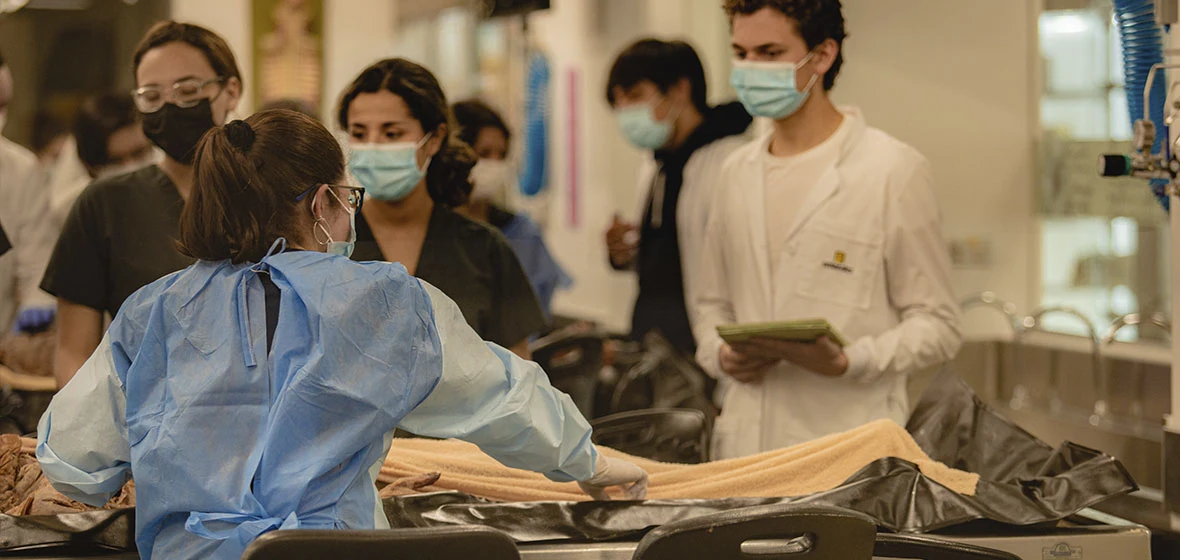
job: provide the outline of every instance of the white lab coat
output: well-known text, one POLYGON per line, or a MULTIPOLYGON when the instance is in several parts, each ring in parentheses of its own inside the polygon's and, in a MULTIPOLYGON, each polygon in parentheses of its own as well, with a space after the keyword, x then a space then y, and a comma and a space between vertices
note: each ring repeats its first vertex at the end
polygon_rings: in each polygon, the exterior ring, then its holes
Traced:
POLYGON ((785 362, 772 367, 762 382, 754 384, 731 383, 715 428, 714 457, 731 458, 787 446, 852 428, 882 417, 904 424, 907 418, 906 374, 950 360, 960 347, 959 310, 952 290, 948 249, 943 239, 929 162, 916 150, 881 131, 868 127, 858 110, 842 108, 851 127, 841 143, 838 163, 809 192, 791 228, 790 239, 775 276, 771 277, 765 220, 763 155, 769 149, 770 133, 737 150, 725 164, 723 188, 718 190, 698 270, 698 360, 712 375, 723 378, 718 359, 722 341, 714 329, 720 324, 826 318, 848 339, 849 370, 839 378, 826 378, 785 362))
POLYGON ((35 156, 24 148, 0 136, 0 223, 14 248, 0 257, 0 333, 7 333, 11 328, 19 309, 34 306, 53 306, 53 298, 40 291, 38 287, 53 248, 54 240, 51 229, 46 227, 46 213, 48 198, 44 174, 35 156))
POLYGON ((76 142, 73 136, 70 136, 63 147, 62 152, 47 179, 48 189, 47 199, 48 217, 52 224, 53 231, 59 236, 74 202, 81 193, 93 180, 78 156, 76 142))

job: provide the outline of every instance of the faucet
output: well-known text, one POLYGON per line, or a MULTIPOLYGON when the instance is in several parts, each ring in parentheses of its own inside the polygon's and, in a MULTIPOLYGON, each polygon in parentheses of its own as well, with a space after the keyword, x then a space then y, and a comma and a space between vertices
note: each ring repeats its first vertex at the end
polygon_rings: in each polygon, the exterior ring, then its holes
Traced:
POLYGON ((1014 331, 1018 333, 1020 329, 1016 305, 1000 298, 993 292, 989 291, 985 291, 964 298, 960 303, 961 310, 965 312, 976 307, 987 307, 998 311, 1004 314, 1008 324, 1014 331))
MULTIPOLYGON (((1165 314, 1157 311, 1145 319, 1140 313, 1132 313, 1119 317, 1113 323, 1102 341, 1103 347, 1109 346, 1116 341, 1117 334, 1125 327, 1147 324, 1153 325, 1161 330, 1170 334, 1172 330, 1171 322, 1165 314)), ((1131 415, 1138 420, 1142 420, 1143 412, 1142 400, 1144 379, 1144 364, 1140 362, 1133 362, 1131 368, 1134 391, 1134 398, 1131 405, 1131 415)), ((1142 431, 1142 424, 1137 424, 1138 431, 1142 431)))
MULTIPOLYGON (((988 308, 1003 314, 1007 324, 1014 334, 1019 334, 1020 328, 1016 305, 1000 298, 992 291, 984 291, 969 296, 960 301, 960 307, 964 314, 971 309, 979 307, 988 308)), ((988 342, 988 351, 985 355, 984 373, 985 377, 982 395, 989 402, 997 400, 1001 392, 1001 380, 1005 363, 1000 342, 988 342)))
POLYGON ((1153 325, 1170 334, 1172 329, 1171 321, 1161 312, 1154 312, 1145 321, 1142 315, 1138 313, 1133 313, 1125 315, 1116 319, 1112 324, 1106 335, 1102 340, 1102 345, 1108 345, 1114 342, 1118 333, 1124 328, 1128 326, 1137 326, 1145 323, 1153 325))
MULTIPOLYGON (((1083 314, 1074 308, 1063 306, 1051 306, 1036 309, 1019 323, 1018 339, 1028 332, 1041 329, 1042 320, 1045 316, 1055 314, 1068 315, 1078 319, 1085 327, 1091 348, 1091 360, 1092 382, 1097 394, 1097 398, 1089 421, 1091 425, 1098 426, 1108 413, 1106 380, 1101 367, 1100 342, 1095 325, 1083 314)), ((1052 412, 1059 412, 1062 406, 1060 391, 1060 382, 1057 364, 1057 351, 1050 351, 1050 407, 1052 412)), ((1021 384, 1013 389, 1015 405, 1023 404, 1019 399, 1026 398, 1028 391, 1021 384)))

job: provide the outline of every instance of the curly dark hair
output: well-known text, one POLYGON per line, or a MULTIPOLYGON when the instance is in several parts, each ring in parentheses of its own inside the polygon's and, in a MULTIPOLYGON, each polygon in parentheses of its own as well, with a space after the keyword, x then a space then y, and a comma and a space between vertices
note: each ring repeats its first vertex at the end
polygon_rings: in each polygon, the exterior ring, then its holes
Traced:
POLYGON ((737 15, 749 15, 766 8, 777 10, 795 21, 799 32, 809 49, 813 49, 827 39, 833 39, 840 48, 832 66, 824 76, 823 84, 825 91, 832 89, 844 61, 842 45, 847 36, 842 8, 840 0, 725 0, 724 8, 731 21, 737 15))
POLYGON ((436 131, 445 123, 447 134, 439 151, 431 160, 426 173, 427 190, 433 201, 448 208, 454 208, 466 204, 473 188, 468 177, 477 160, 474 151, 458 137, 459 129, 440 84, 432 73, 423 66, 401 58, 381 60, 365 69, 344 92, 338 107, 338 123, 341 129, 348 130, 348 114, 351 104, 360 94, 388 91, 402 98, 414 119, 419 121, 424 132, 436 131))

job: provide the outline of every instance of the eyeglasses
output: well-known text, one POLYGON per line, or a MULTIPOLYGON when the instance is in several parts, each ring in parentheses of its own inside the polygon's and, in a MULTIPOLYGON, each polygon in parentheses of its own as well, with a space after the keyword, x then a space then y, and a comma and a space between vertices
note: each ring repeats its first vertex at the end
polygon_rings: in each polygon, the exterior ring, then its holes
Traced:
POLYGON ((147 86, 134 90, 132 94, 137 108, 143 113, 153 113, 159 110, 169 101, 183 108, 193 107, 205 98, 216 99, 223 90, 226 79, 222 76, 207 80, 203 80, 199 78, 191 78, 178 81, 171 86, 170 93, 160 86, 147 86), (205 94, 206 89, 214 85, 218 86, 217 92, 210 96, 205 94))
POLYGON ((320 184, 316 184, 304 191, 295 198, 296 201, 302 201, 309 195, 323 186, 327 186, 333 188, 344 189, 348 191, 347 200, 347 204, 352 207, 355 212, 359 212, 363 206, 364 196, 365 192, 364 188, 346 185, 320 184))

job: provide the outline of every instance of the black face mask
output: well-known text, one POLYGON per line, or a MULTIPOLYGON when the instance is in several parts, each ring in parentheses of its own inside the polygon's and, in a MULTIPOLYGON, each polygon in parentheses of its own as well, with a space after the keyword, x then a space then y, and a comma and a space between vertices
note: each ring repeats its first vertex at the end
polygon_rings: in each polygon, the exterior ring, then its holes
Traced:
POLYGON ((168 102, 159 110, 143 115, 143 128, 145 135, 171 158, 185 165, 191 165, 195 154, 195 148, 204 134, 215 126, 212 114, 210 99, 203 99, 192 107, 184 108, 168 102))

